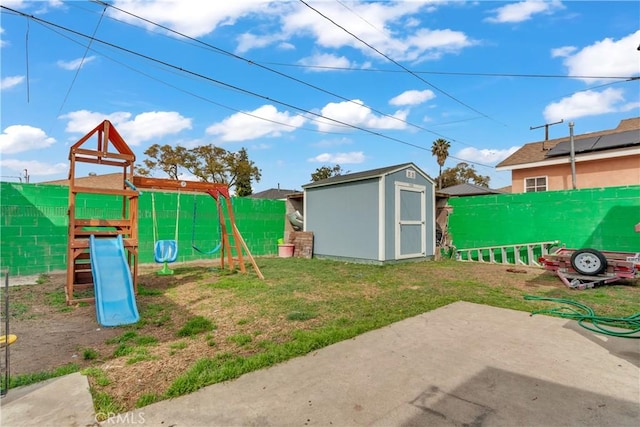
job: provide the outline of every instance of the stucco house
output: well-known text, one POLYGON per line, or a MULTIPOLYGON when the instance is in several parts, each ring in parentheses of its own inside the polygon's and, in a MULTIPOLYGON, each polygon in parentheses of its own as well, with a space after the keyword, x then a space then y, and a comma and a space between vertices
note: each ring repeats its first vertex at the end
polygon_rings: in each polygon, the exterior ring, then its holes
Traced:
MULTIPOLYGON (((574 135, 575 168, 576 174, 576 188, 592 188, 631 185, 640 185, 640 117, 622 120, 616 128, 584 134, 574 135)), ((570 156, 570 137, 565 137, 536 142, 526 144, 495 167, 497 171, 512 171, 512 193, 564 190, 573 189, 570 156)))

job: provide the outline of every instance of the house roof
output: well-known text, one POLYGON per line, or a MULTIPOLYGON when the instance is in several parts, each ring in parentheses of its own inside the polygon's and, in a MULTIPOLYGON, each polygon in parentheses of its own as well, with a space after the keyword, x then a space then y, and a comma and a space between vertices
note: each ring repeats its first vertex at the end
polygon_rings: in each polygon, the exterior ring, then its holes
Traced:
MULTIPOLYGON (((616 128, 612 129, 582 134, 574 136, 574 143, 584 147, 583 153, 598 150, 618 150, 622 145, 610 145, 605 143, 603 147, 598 147, 595 143, 600 139, 599 137, 614 135, 621 137, 619 134, 625 133, 625 147, 640 145, 640 117, 633 118, 622 120, 616 128), (628 141, 626 137, 630 137, 632 142, 628 141)), ((525 145, 497 165, 496 168, 511 169, 515 166, 520 165, 540 162, 549 159, 549 154, 557 154, 553 157, 561 157, 569 154, 564 152, 562 145, 554 151, 552 150, 558 145, 569 141, 570 137, 566 137, 529 143, 525 145)), ((617 138, 606 138, 614 140, 617 138)))
POLYGON ((409 162, 410 163, 405 163, 381 168, 330 177, 325 179, 303 185, 303 189, 318 187, 340 183, 357 181, 384 176, 407 168, 411 166, 426 179, 432 183, 434 183, 433 179, 431 178, 413 163, 409 162))
POLYGON ((252 194, 248 196, 249 198, 262 199, 271 199, 275 200, 286 199, 288 195, 299 192, 298 190, 292 190, 276 188, 272 188, 256 193, 252 194))
MULTIPOLYGON (((73 180, 77 186, 96 188, 118 189, 122 189, 123 185, 123 173, 109 173, 111 174, 93 175, 82 177, 77 177, 73 180)), ((69 186, 69 179, 61 179, 63 180, 58 180, 42 182, 39 184, 56 185, 60 185, 69 186)))
POLYGON ((469 183, 463 183, 456 185, 452 186, 441 189, 439 192, 451 196, 471 196, 476 195, 495 194, 499 194, 503 193, 500 191, 477 185, 469 183))

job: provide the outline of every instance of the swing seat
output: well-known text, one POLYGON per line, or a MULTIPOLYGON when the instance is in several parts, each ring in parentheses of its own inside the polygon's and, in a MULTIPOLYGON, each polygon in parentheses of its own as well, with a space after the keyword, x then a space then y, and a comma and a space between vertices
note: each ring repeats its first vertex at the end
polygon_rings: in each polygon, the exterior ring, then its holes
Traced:
POLYGON ((171 263, 177 261, 178 249, 178 245, 176 240, 158 240, 155 244, 154 251, 154 255, 156 263, 171 263))

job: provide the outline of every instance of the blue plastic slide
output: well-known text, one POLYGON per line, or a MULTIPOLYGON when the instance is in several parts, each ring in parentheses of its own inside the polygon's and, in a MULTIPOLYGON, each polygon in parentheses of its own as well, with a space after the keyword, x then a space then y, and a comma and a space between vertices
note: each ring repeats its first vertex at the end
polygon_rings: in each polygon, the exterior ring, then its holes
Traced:
POLYGON ((117 326, 135 323, 140 319, 136 304, 132 278, 127 260, 122 236, 118 234, 117 238, 97 238, 91 234, 90 239, 90 257, 94 283, 97 320, 102 326, 117 326))

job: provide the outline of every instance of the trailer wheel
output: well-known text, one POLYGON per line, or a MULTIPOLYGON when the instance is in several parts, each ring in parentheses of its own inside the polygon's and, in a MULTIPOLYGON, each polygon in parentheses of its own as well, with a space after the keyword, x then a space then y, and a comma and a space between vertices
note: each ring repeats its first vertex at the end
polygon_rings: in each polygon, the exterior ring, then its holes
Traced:
POLYGON ((607 261, 605 256, 599 251, 592 249, 581 249, 576 251, 572 254, 570 259, 571 265, 577 272, 584 275, 593 276, 600 274, 606 270, 607 266, 607 261))

